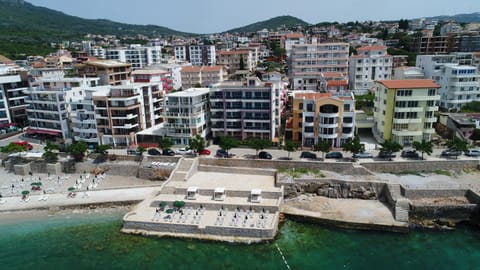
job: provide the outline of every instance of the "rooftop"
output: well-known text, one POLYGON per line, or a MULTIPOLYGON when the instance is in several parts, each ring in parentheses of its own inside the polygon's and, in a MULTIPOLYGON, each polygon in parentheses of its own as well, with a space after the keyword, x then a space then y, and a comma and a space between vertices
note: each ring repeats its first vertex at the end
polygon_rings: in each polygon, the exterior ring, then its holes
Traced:
POLYGON ((209 93, 209 88, 190 88, 185 90, 172 93, 170 93, 166 96, 169 97, 188 97, 201 95, 209 93))
POLYGON ((434 88, 440 88, 440 87, 435 81, 428 79, 412 79, 410 80, 388 80, 376 81, 379 83, 390 89, 400 89, 398 88, 413 89, 434 88))
POLYGON ((126 63, 114 60, 98 60, 96 61, 88 61, 84 63, 88 65, 89 65, 105 67, 122 67, 131 66, 131 64, 126 63))
POLYGON ((372 46, 364 46, 357 49, 357 51, 369 51, 386 50, 387 48, 388 47, 381 45, 374 45, 372 46))

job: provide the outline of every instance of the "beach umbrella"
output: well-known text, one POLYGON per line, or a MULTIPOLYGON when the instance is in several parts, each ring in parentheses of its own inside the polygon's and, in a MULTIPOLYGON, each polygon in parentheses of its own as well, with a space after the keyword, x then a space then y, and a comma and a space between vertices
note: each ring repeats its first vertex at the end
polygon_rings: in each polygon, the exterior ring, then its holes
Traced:
POLYGON ((25 190, 20 193, 23 195, 28 195, 30 192, 26 190, 25 190))
POLYGON ((167 209, 166 212, 168 214, 170 214, 174 212, 174 209, 167 209))
POLYGON ((161 203, 160 201, 159 207, 163 208, 167 206, 167 202, 162 201, 161 203))
POLYGON ((74 187, 70 187, 69 186, 68 191, 74 191, 76 189, 74 187))
POLYGON ((32 185, 30 186, 40 186, 43 184, 40 182, 35 182, 30 184, 32 185))

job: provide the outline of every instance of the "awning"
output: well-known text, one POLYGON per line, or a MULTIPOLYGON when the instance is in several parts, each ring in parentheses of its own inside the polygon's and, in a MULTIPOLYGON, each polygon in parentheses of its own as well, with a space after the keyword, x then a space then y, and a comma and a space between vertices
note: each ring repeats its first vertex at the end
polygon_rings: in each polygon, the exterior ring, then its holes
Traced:
POLYGON ((198 189, 198 187, 188 187, 187 190, 187 192, 192 192, 196 193, 198 189))
POLYGON ((38 129, 33 129, 29 128, 26 132, 28 134, 35 134, 33 133, 42 134, 53 135, 57 135, 61 132, 59 131, 46 130, 38 129))
POLYGON ((214 193, 225 193, 225 189, 223 188, 215 188, 214 193))
POLYGON ((252 189, 251 192, 252 195, 261 195, 262 192, 261 189, 252 189))

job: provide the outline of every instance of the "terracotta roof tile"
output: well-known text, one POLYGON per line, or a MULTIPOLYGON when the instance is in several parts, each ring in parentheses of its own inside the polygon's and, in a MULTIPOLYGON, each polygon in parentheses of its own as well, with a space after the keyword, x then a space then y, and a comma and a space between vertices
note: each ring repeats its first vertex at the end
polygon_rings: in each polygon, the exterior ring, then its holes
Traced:
POLYGON ((357 51, 365 51, 382 50, 386 50, 387 48, 386 46, 380 45, 376 45, 372 46, 364 46, 357 49, 357 51))
POLYGON ((397 89, 401 88, 408 89, 412 89, 433 88, 440 88, 440 87, 435 81, 428 79, 414 79, 410 80, 389 80, 377 81, 378 83, 383 84, 386 88, 393 89, 397 89))

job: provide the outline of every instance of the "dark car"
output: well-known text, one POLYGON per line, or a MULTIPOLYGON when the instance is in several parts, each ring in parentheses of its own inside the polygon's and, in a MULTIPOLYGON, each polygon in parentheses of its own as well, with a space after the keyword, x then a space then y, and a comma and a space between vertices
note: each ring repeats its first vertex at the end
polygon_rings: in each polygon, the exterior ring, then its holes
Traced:
POLYGON ((158 149, 154 148, 151 148, 147 150, 147 153, 150 155, 161 155, 161 153, 158 149))
POLYGON ((260 153, 259 151, 258 157, 261 159, 272 159, 272 155, 269 153, 265 151, 261 151, 260 153))
POLYGON ((379 158, 394 158, 397 156, 393 153, 388 151, 380 151, 378 155, 379 158))
POLYGON ((414 150, 405 150, 401 152, 401 157, 406 158, 417 159, 419 158, 419 154, 414 150))
POLYGON ((174 156, 175 154, 175 152, 173 150, 169 149, 163 149, 162 151, 162 155, 170 156, 174 156))
POLYGON ((371 153, 365 152, 361 152, 359 153, 355 153, 353 154, 353 158, 373 158, 373 155, 371 153))
POLYGON ((218 149, 216 152, 216 155, 217 157, 228 158, 229 155, 228 152, 222 149, 218 149))
POLYGON ((304 152, 301 153, 300 158, 315 159, 317 158, 317 155, 313 153, 304 151, 304 152))
POLYGON ((454 156, 458 156, 462 154, 462 152, 458 150, 454 149, 449 149, 442 151, 441 156, 447 157, 454 156))
POLYGON ((340 152, 339 152, 333 151, 335 152, 330 152, 325 155, 325 158, 330 158, 334 159, 332 158, 338 159, 343 158, 343 154, 340 152))

